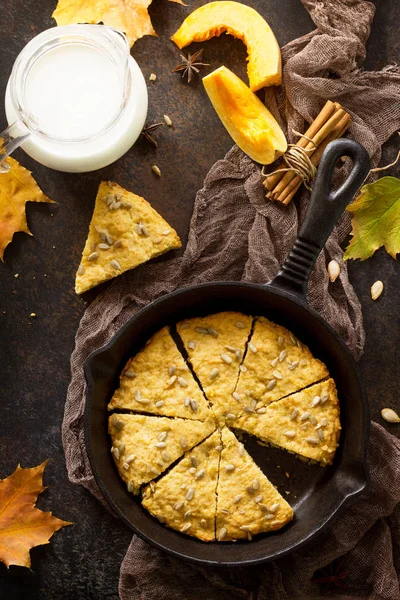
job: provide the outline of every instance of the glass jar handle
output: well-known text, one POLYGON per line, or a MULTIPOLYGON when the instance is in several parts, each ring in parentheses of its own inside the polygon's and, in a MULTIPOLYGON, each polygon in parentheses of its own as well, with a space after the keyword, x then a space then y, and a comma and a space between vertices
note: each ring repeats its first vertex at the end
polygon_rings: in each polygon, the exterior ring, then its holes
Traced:
POLYGON ((16 121, 4 130, 0 135, 0 173, 4 173, 9 171, 10 167, 6 162, 6 158, 30 136, 29 132, 24 133, 25 127, 21 121, 16 121))

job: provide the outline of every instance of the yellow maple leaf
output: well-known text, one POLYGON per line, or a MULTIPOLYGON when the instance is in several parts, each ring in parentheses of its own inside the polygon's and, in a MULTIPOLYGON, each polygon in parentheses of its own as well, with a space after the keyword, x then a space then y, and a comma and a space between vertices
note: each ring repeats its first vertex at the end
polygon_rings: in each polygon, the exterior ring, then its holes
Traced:
MULTIPOLYGON (((125 33, 128 39, 130 46, 133 46, 134 42, 145 35, 156 35, 147 10, 152 0, 59 0, 56 8, 52 15, 59 26, 64 25, 82 23, 95 24, 101 22, 125 33)), ((184 5, 183 0, 169 0, 184 5)))
POLYGON ((29 171, 20 165, 15 159, 8 157, 7 161, 10 167, 9 171, 5 173, 0 173, 0 258, 3 259, 5 249, 12 239, 15 232, 22 231, 32 235, 27 225, 25 212, 26 202, 43 202, 54 203, 51 199, 44 195, 29 171))
POLYGON ((18 465, 14 473, 5 479, 0 481, 0 559, 6 566, 15 565, 30 567, 31 563, 29 550, 33 547, 49 543, 50 538, 54 532, 71 523, 58 519, 49 512, 43 512, 35 507, 37 496, 46 489, 42 484, 42 477, 47 461, 36 467, 23 469, 18 465))

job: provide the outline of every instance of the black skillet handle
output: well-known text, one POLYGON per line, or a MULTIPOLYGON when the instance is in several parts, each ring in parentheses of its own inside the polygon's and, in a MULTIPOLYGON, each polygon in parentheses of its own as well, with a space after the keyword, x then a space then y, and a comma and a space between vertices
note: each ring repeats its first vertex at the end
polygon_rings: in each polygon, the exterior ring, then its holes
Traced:
POLYGON ((307 287, 310 273, 319 254, 339 218, 367 177, 370 167, 370 160, 367 152, 363 146, 353 140, 341 138, 328 144, 321 158, 305 218, 293 247, 277 275, 268 285, 294 294, 306 300, 307 287), (353 167, 348 177, 338 190, 333 191, 331 187, 332 176, 336 163, 343 156, 349 156, 353 162, 353 167))

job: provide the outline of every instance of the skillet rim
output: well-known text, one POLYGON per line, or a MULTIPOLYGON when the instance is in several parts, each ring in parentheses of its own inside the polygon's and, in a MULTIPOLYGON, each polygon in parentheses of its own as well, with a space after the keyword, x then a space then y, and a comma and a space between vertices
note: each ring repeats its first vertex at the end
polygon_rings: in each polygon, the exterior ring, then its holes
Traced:
POLYGON ((84 434, 88 458, 95 481, 106 500, 114 515, 120 519, 137 535, 152 546, 177 558, 196 564, 221 567, 254 566, 281 559, 304 547, 319 535, 347 508, 354 502, 359 495, 368 489, 370 482, 370 477, 367 467, 368 444, 370 431, 370 422, 369 407, 364 384, 361 379, 356 361, 348 348, 340 336, 322 316, 312 307, 308 303, 304 296, 276 287, 273 282, 262 284, 249 282, 227 281, 217 281, 183 287, 163 295, 137 311, 110 339, 105 345, 92 352, 86 359, 83 366, 86 382, 86 399, 84 411, 84 434), (139 527, 127 518, 112 498, 98 471, 91 444, 90 422, 92 403, 92 390, 94 383, 92 368, 98 356, 110 350, 118 341, 135 320, 140 319, 146 311, 154 310, 157 306, 178 296, 198 290, 212 289, 231 286, 251 289, 263 290, 276 296, 282 297, 305 309, 311 317, 316 319, 338 343, 343 353, 350 364, 359 388, 363 413, 361 439, 361 452, 359 458, 359 464, 362 468, 362 475, 358 489, 352 492, 346 492, 335 510, 313 531, 297 543, 288 548, 263 558, 223 561, 199 558, 188 556, 183 552, 172 549, 153 539, 141 531, 139 527))

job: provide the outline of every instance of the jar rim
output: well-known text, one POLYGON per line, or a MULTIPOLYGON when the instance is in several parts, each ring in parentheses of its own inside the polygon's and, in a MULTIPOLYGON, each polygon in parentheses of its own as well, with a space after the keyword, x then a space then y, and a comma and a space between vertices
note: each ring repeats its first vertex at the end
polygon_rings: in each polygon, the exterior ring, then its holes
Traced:
POLYGON ((10 78, 10 98, 20 120, 31 133, 39 136, 47 141, 61 143, 71 143, 82 142, 95 139, 101 136, 111 129, 119 119, 129 99, 131 86, 129 63, 130 53, 129 43, 124 33, 109 26, 93 24, 78 24, 52 27, 35 36, 22 50, 15 61, 10 78), (83 136, 66 138, 57 136, 43 127, 29 110, 25 92, 25 86, 29 72, 33 65, 48 52, 64 44, 72 44, 75 43, 84 43, 106 54, 121 72, 122 91, 120 104, 108 122, 100 127, 99 130, 83 136))

